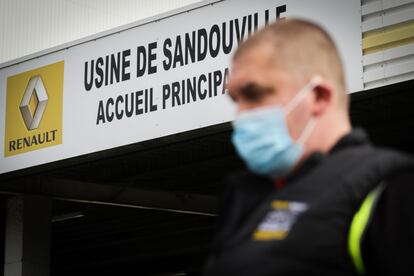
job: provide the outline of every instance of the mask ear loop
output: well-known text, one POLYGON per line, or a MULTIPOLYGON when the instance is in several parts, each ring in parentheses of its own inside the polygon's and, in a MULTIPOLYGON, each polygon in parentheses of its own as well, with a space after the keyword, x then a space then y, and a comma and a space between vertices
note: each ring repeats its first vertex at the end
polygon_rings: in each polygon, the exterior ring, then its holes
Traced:
MULTIPOLYGON (((314 76, 308 84, 303 87, 301 91, 297 94, 293 100, 292 99, 285 108, 285 114, 287 114, 293 110, 299 103, 304 97, 305 95, 319 84, 320 78, 319 76, 314 76)), ((304 145, 304 142, 308 139, 311 134, 317 123, 317 121, 315 118, 311 118, 309 122, 307 124, 302 132, 302 133, 297 141, 298 144, 304 145)))
POLYGON ((304 145, 305 141, 308 139, 311 134, 317 123, 317 120, 314 118, 312 118, 305 127, 301 135, 297 141, 298 144, 304 145))
POLYGON ((297 106, 307 93, 319 84, 319 76, 315 76, 307 83, 297 94, 284 108, 286 116, 289 113, 297 106))

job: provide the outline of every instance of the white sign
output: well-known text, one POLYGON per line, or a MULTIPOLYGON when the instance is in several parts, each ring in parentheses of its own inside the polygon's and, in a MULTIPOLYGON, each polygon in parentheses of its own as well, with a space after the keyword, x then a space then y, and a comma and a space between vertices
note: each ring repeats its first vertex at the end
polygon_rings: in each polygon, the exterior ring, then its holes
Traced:
POLYGON ((325 27, 338 44, 345 66, 349 91, 362 91, 362 66, 360 1, 326 0, 279 1, 261 0, 256 1, 242 0, 226 0, 158 20, 80 44, 0 69, 0 173, 7 172, 173 134, 230 121, 234 115, 234 106, 226 95, 224 85, 227 75, 230 58, 239 43, 259 28, 282 17, 299 17, 309 19, 325 27), (37 128, 27 128, 27 122, 38 121, 37 128), (34 82, 44 85, 42 89, 35 89, 34 82))

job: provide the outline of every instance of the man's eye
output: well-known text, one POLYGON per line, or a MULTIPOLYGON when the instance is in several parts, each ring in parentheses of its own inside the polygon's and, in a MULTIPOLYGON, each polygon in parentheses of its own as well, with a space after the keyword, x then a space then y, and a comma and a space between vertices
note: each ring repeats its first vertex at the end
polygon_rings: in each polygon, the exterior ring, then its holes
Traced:
POLYGON ((252 101, 258 101, 271 92, 271 89, 269 88, 264 88, 254 84, 250 84, 246 86, 241 90, 241 95, 246 99, 252 101))

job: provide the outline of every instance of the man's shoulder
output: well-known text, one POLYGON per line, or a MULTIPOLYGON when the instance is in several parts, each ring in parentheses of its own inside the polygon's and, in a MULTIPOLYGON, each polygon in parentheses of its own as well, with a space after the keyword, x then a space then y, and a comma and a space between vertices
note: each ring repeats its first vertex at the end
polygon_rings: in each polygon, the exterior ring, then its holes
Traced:
POLYGON ((368 135, 362 128, 356 127, 350 132, 341 138, 337 143, 331 150, 329 154, 331 158, 347 158, 351 160, 355 158, 363 160, 368 159, 372 159, 376 160, 381 161, 381 159, 389 160, 393 160, 397 159, 402 160, 408 162, 412 162, 409 160, 413 160, 413 157, 407 154, 395 149, 374 145, 370 140, 368 135))
POLYGON ((374 146, 372 148, 372 157, 381 161, 382 158, 387 159, 388 162, 395 163, 399 165, 398 167, 397 165, 395 170, 403 172, 409 172, 410 167, 412 170, 414 166, 414 157, 412 154, 400 151, 401 150, 391 148, 374 146))
POLYGON ((402 194, 406 191, 410 191, 409 195, 411 199, 414 191, 414 164, 412 164, 407 166, 396 170, 391 173, 387 176, 385 180, 386 182, 387 188, 395 192, 402 192, 402 194))
POLYGON ((379 166, 392 172, 396 170, 407 168, 413 168, 414 164, 414 156, 404 152, 395 149, 377 146, 370 144, 367 144, 352 146, 333 153, 329 158, 329 162, 349 163, 350 166, 359 169, 370 167, 374 168, 379 166))

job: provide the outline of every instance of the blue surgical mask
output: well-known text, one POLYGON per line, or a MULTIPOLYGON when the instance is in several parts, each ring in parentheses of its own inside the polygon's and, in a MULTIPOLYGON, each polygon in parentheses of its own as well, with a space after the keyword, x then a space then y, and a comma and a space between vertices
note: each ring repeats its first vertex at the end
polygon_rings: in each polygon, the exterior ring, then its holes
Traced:
POLYGON ((233 130, 232 141, 239 155, 244 161, 249 169, 255 173, 276 178, 284 175, 290 171, 300 159, 304 152, 304 143, 311 133, 316 123, 316 119, 312 119, 308 122, 298 140, 294 141, 290 135, 286 123, 285 116, 291 111, 303 100, 306 93, 313 89, 316 84, 314 78, 284 107, 276 105, 244 111, 239 113, 233 123, 233 130))

